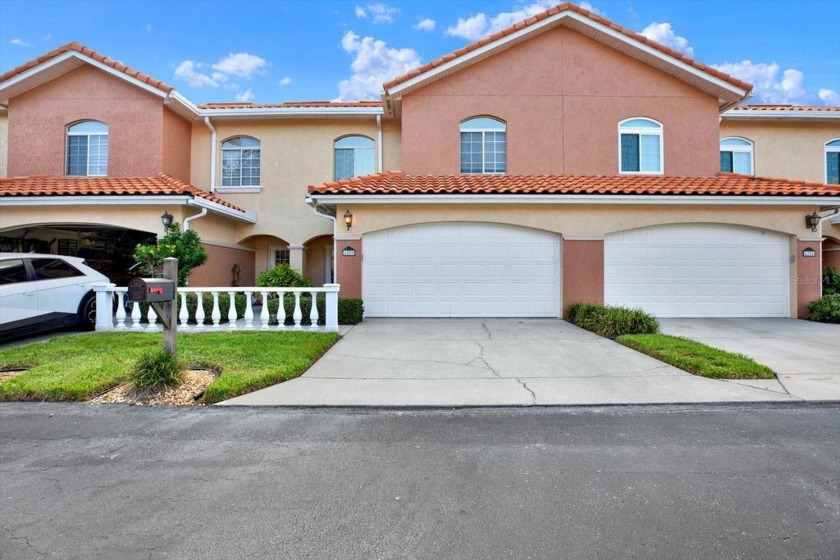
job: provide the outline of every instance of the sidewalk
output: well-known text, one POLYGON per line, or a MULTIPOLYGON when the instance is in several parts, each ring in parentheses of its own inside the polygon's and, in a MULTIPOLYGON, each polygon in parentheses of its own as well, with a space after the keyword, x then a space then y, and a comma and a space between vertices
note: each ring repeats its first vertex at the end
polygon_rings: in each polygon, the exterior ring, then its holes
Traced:
POLYGON ((300 378, 219 403, 223 406, 328 406, 423 407, 716 403, 821 400, 789 393, 778 381, 719 381, 695 376, 557 319, 369 319, 352 329, 300 378))

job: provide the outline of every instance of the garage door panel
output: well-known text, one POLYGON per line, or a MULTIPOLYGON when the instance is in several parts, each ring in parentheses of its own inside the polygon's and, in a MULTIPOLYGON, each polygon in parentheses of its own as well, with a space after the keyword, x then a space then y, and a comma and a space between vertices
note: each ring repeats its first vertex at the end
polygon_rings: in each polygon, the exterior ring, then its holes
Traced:
POLYGON ((690 317, 787 316, 789 304, 789 248, 787 236, 777 233, 726 225, 704 224, 681 224, 642 229, 608 235, 605 241, 605 301, 610 304, 641 307, 661 317, 690 317))
POLYGON ((366 235, 363 239, 363 296, 366 301, 366 316, 407 316, 430 317, 465 316, 559 316, 559 236, 546 232, 496 224, 445 223, 416 225, 366 235))

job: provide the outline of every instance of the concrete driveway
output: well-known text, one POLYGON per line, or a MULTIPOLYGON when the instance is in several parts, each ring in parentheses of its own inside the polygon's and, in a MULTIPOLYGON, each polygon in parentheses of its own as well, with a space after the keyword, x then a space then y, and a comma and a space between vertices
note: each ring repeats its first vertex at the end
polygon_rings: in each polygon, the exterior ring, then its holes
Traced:
POLYGON ((352 406, 471 406, 741 402, 799 400, 776 386, 739 384, 697 377, 557 319, 369 319, 351 330, 300 378, 227 401, 223 405, 352 406))
POLYGON ((773 369, 785 391, 807 400, 840 400, 840 326, 795 319, 665 319, 660 321, 663 332, 693 339, 722 349, 747 355, 773 369))

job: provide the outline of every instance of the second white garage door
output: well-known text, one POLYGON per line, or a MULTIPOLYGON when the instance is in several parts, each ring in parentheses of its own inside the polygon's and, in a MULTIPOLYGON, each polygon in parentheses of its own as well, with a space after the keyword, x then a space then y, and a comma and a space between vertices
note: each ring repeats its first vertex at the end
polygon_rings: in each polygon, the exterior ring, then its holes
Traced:
POLYGON ((495 224, 473 223, 435 223, 409 226, 367 234, 363 237, 363 294, 366 317, 558 317, 560 312, 560 240, 558 235, 542 231, 495 224))
POLYGON ((787 317, 789 308, 789 238, 782 234, 737 226, 702 224, 682 224, 646 228, 607 235, 605 241, 605 300, 607 304, 640 307, 660 317, 787 317))

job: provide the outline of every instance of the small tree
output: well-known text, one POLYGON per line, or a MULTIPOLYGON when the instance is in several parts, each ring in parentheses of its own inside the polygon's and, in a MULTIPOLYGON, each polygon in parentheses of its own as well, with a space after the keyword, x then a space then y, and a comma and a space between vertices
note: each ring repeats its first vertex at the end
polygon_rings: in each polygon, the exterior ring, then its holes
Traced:
POLYGON ((133 256, 135 262, 139 264, 139 272, 144 275, 156 277, 162 276, 164 258, 173 257, 178 260, 178 286, 186 286, 189 275, 193 269, 206 263, 208 259, 207 253, 201 245, 199 235, 193 230, 181 232, 179 224, 174 223, 168 227, 165 235, 154 245, 137 244, 133 256))

